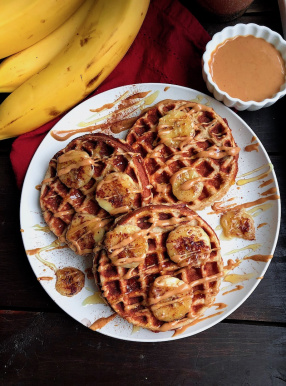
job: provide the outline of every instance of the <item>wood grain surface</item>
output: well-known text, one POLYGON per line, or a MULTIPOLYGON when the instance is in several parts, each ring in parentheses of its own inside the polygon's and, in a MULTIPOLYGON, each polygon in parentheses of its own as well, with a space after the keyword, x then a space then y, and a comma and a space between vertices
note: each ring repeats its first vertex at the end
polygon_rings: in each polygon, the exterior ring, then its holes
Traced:
MULTIPOLYGON (((282 201, 282 222, 277 247, 269 268, 255 291, 238 309, 222 322, 208 330, 191 337, 163 343, 143 343, 127 342, 107 337, 84 327, 66 314, 50 299, 37 280, 28 262, 23 246, 20 232, 19 213, 20 193, 17 189, 9 157, 13 140, 0 141, 0 308, 0 385, 6 385, 146 385, 225 385, 285 385, 286 381, 286 194, 285 119, 286 101, 284 97, 274 105, 256 112, 242 112, 238 113, 254 131, 262 142, 272 161, 278 179, 282 201)), ((217 23, 200 9, 193 0, 181 0, 183 4, 192 12, 211 35, 228 25, 253 22, 267 26, 278 32, 282 31, 277 1, 256 0, 242 17, 227 23, 217 23)))

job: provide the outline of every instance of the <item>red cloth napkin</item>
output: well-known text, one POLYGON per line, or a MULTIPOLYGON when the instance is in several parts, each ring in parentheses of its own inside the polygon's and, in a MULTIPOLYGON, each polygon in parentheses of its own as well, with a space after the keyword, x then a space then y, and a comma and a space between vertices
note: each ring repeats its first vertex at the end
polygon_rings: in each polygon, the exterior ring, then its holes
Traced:
MULTIPOLYGON (((129 84, 154 82, 175 84, 192 88, 203 92, 207 91, 201 73, 201 59, 206 44, 211 38, 192 14, 177 0, 152 0, 143 24, 133 44, 123 59, 103 83, 89 97, 113 88, 129 84)), ((13 168, 19 188, 21 188, 28 166, 37 148, 47 133, 61 117, 52 121, 33 131, 22 135, 14 141, 10 156, 13 168)))

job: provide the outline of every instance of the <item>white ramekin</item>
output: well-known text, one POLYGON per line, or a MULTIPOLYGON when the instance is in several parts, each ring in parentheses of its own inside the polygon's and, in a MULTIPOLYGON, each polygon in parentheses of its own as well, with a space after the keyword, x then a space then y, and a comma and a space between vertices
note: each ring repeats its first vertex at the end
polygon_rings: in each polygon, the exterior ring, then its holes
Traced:
POLYGON ((247 110, 253 111, 261 109, 261 108, 270 106, 286 94, 286 81, 281 87, 279 92, 275 94, 272 98, 268 98, 260 102, 250 101, 243 101, 237 98, 233 98, 219 88, 214 82, 211 76, 209 68, 209 63, 212 53, 218 45, 222 43, 227 39, 240 35, 241 36, 252 35, 259 38, 262 38, 273 45, 281 54, 286 64, 286 42, 279 34, 264 26, 260 26, 252 23, 248 24, 238 24, 232 27, 227 27, 220 32, 215 34, 210 42, 206 45, 206 49, 203 58, 203 70, 202 68, 203 77, 208 89, 214 96, 218 100, 223 102, 226 106, 235 108, 240 111, 247 110))

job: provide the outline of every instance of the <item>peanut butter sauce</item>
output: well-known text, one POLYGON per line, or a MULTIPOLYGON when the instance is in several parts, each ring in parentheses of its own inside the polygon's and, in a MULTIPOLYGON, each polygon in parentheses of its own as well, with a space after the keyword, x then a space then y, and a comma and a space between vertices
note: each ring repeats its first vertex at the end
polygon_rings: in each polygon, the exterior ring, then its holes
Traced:
POLYGON ((223 146, 219 147, 215 146, 211 146, 208 150, 202 151, 193 156, 193 158, 205 158, 220 159, 225 157, 226 156, 234 156, 238 154, 241 148, 237 147, 227 147, 223 146))
POLYGON ((266 225, 268 225, 268 223, 261 223, 257 226, 257 230, 258 229, 266 225))
POLYGON ((285 81, 285 63, 280 53, 274 46, 263 39, 249 35, 247 36, 237 36, 233 38, 225 40, 222 44, 218 45, 212 54, 209 63, 210 72, 213 79, 220 89, 226 92, 232 97, 240 99, 243 101, 255 101, 259 102, 271 97, 278 92, 285 81))
POLYGON ((190 323, 183 326, 176 330, 172 336, 173 337, 174 337, 181 334, 186 331, 189 327, 193 326, 200 322, 222 314, 225 311, 221 311, 216 313, 205 317, 199 318, 191 322, 190 323))
POLYGON ((254 151, 258 152, 259 150, 259 145, 258 143, 254 143, 254 144, 247 145, 244 150, 247 152, 251 152, 254 151))
POLYGON ((265 196, 276 193, 277 191, 278 190, 274 187, 272 188, 271 188, 264 192, 260 193, 262 196, 265 196))
POLYGON ((235 285, 237 286, 233 289, 225 292, 221 295, 225 295, 236 291, 240 290, 244 288, 244 286, 240 285, 235 285))
POLYGON ((245 203, 236 206, 230 205, 223 207, 221 206, 222 202, 216 202, 211 206, 215 213, 222 213, 226 212, 230 209, 235 210, 237 210, 245 208, 250 208, 250 207, 262 204, 267 201, 270 200, 277 200, 281 197, 275 194, 273 194, 266 197, 263 197, 254 201, 245 203))
POLYGON ((115 313, 109 316, 110 317, 101 318, 95 321, 89 328, 94 331, 98 329, 100 329, 104 327, 104 326, 115 318, 117 314, 115 313))
POLYGON ((212 306, 216 307, 216 311, 217 310, 223 309, 227 307, 227 304, 223 303, 214 303, 212 306))
POLYGON ((272 259, 273 257, 273 255, 264 255, 259 254, 255 255, 247 256, 243 259, 246 260, 251 260, 261 262, 265 262, 265 263, 272 259))
POLYGON ((274 179, 270 179, 264 182, 260 185, 259 184, 259 188, 265 187, 265 186, 269 185, 274 182, 274 179))

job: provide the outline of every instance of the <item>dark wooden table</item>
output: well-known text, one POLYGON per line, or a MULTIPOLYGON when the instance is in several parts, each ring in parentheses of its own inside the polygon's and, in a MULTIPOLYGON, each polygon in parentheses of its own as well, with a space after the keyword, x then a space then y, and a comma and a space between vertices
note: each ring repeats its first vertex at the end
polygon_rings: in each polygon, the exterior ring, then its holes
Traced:
MULTIPOLYGON (((285 127, 286 98, 284 98, 271 107, 255 112, 244 112, 238 113, 251 127, 263 143, 275 168, 282 197, 282 220, 279 239, 274 257, 264 278, 254 292, 243 305, 221 323, 195 336, 165 343, 133 343, 110 338, 88 329, 75 321, 56 306, 39 284, 29 265, 20 236, 19 211, 20 193, 16 186, 9 158, 13 139, 0 142, 0 324, 0 384, 9 385, 51 384, 90 385, 108 384, 115 385, 151 384, 170 385, 286 385, 286 232, 285 209, 286 196, 285 127)), ((277 1, 256 0, 242 17, 227 23, 215 23, 195 5, 193 0, 183 0, 185 4, 211 35, 228 25, 253 22, 267 26, 282 34, 282 29, 277 1)))

